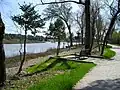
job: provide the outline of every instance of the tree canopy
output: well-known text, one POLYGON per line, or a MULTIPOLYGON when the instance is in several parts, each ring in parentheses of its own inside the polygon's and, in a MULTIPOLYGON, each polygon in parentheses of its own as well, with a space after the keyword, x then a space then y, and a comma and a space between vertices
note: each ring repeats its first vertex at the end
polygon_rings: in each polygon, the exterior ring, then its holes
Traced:
POLYGON ((37 33, 37 28, 44 28, 42 27, 46 24, 45 23, 43 19, 41 19, 41 15, 39 15, 39 13, 35 10, 35 6, 34 6, 31 4, 27 4, 23 3, 25 4, 21 5, 19 3, 20 9, 22 12, 21 14, 12 16, 12 20, 16 22, 17 23, 19 23, 17 24, 24 28, 26 27, 27 30, 32 30, 30 31, 34 34, 37 33))

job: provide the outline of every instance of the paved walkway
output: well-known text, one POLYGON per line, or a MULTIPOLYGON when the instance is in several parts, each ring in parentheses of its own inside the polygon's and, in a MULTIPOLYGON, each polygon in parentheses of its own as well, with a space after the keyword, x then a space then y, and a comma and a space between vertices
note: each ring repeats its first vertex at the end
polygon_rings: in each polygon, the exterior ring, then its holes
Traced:
POLYGON ((97 64, 97 66, 92 69, 84 78, 77 83, 73 89, 74 90, 120 90, 120 48, 116 46, 115 47, 114 45, 112 50, 116 51, 116 56, 112 58, 114 59, 112 60, 103 60, 91 58, 89 58, 89 61, 91 61, 97 64))

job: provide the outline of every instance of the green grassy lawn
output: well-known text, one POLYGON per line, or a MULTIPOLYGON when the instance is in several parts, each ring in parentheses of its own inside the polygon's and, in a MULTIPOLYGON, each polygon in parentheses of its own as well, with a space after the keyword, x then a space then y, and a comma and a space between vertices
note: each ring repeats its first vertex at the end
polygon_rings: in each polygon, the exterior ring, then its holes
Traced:
POLYGON ((117 53, 109 48, 105 48, 103 56, 105 59, 109 59, 115 56, 116 54, 117 53))
POLYGON ((51 59, 49 60, 49 59, 44 62, 40 64, 37 64, 25 70, 27 71, 27 72, 31 74, 32 73, 34 73, 40 71, 45 70, 45 67, 47 70, 47 66, 48 66, 52 63, 56 61, 55 59, 51 59))
POLYGON ((73 84, 74 86, 77 82, 78 81, 93 67, 96 65, 92 63, 87 63, 71 61, 62 60, 58 58, 54 58, 54 59, 52 58, 41 65, 41 63, 39 66, 38 64, 34 66, 27 69, 26 71, 30 73, 33 73, 43 71, 47 71, 52 72, 56 71, 60 73, 58 74, 56 74, 50 77, 46 78, 43 79, 33 85, 32 85, 27 89, 30 90, 72 90, 73 84))

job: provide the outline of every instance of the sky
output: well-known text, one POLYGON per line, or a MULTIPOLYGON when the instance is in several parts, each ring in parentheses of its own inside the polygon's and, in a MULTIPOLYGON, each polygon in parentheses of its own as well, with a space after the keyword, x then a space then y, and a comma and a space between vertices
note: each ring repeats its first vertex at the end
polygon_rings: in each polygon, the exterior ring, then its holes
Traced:
MULTIPOLYGON (((40 3, 40 0, 26 0, 27 1, 24 0, 2 0, 4 1, 1 0, 0 5, 0 11, 2 15, 2 18, 5 24, 6 30, 5 32, 8 33, 17 33, 15 34, 20 33, 20 30, 15 26, 13 22, 10 18, 11 16, 20 14, 21 13, 21 9, 20 11, 18 3, 21 4, 25 3, 23 2, 25 1, 27 3, 33 3, 35 5, 40 3)), ((39 11, 40 14, 42 14, 44 9, 48 6, 46 5, 39 5, 41 6, 37 6, 35 9, 39 11)), ((74 12, 78 10, 79 8, 77 4, 73 3, 71 3, 73 7, 72 11, 74 12)), ((47 22, 45 26, 47 28, 44 28, 44 30, 48 30, 47 29, 49 25, 49 22, 47 22)), ((78 30, 76 28, 72 28, 72 32, 76 33, 75 32, 78 30)), ((49 2, 54 1, 56 0, 42 0, 45 2, 49 2)), ((105 12, 106 16, 107 17, 106 11, 103 11, 103 15, 105 12)), ((31 33, 29 32, 28 32, 29 34, 31 33)), ((75 0, 78 1, 80 0, 75 0)), ((23 32, 22 33, 23 35, 23 32)))
MULTIPOLYGON (((18 3, 21 4, 23 4, 24 2, 24 1, 26 2, 24 3, 33 3, 34 5, 40 3, 40 0, 26 0, 27 1, 24 0, 22 0, 4 0, 0 2, 0 11, 2 15, 3 22, 5 23, 6 31, 4 32, 9 33, 17 33, 15 34, 20 33, 19 29, 16 27, 10 17, 14 15, 17 15, 21 13, 21 11, 20 11, 18 3)), ((48 5, 39 5, 41 6, 37 6, 36 9, 37 10, 38 10, 41 15, 43 11, 47 6, 48 5)), ((74 6, 72 11, 75 12, 77 9, 78 11, 78 5, 73 3, 72 2, 72 6, 74 6)), ((49 25, 48 22, 47 22, 45 26, 46 28, 43 29, 47 29, 49 25)), ((47 2, 53 1, 55 0, 44 0, 42 1, 47 2)), ((73 32, 76 32, 76 30, 73 30, 73 32)))

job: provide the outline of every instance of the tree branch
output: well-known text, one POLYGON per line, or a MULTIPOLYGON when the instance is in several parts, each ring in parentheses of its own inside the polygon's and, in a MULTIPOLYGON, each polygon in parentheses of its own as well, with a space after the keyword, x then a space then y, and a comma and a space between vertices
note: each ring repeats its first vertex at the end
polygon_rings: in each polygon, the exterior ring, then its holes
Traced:
MULTIPOLYGON (((108 1, 104 3, 110 8, 110 13, 113 17, 115 13, 115 10, 117 13, 118 9, 117 7, 117 10, 114 6, 113 8, 114 0, 112 1, 110 5, 109 4, 108 2, 110 1, 106 0, 108 1)), ((119 4, 118 5, 119 7, 119 4)))
POLYGON ((85 5, 85 3, 80 0, 78 1, 80 2, 74 1, 64 1, 54 2, 50 2, 46 3, 42 1, 44 0, 40 0, 41 2, 42 3, 35 5, 38 6, 36 5, 41 5, 52 4, 56 4, 63 3, 72 2, 73 3, 85 5))

